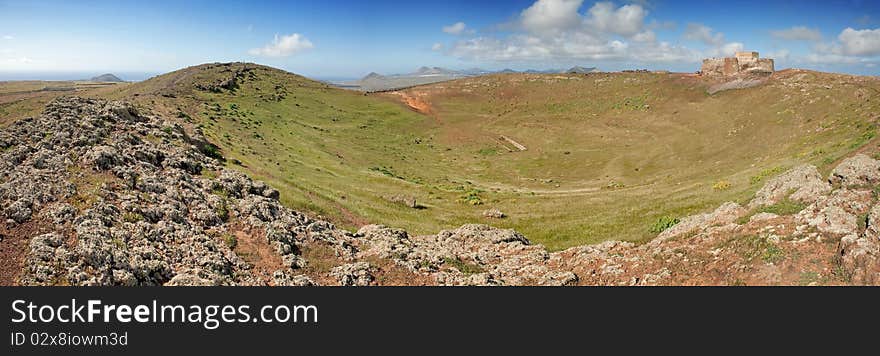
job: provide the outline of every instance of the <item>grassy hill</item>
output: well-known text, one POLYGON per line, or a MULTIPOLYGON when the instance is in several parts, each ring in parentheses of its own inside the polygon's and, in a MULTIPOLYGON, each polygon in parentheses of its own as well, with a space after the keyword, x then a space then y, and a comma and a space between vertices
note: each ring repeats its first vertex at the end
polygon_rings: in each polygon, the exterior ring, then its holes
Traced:
POLYGON ((745 201, 770 176, 805 161, 825 168, 855 150, 876 150, 873 140, 880 108, 875 100, 880 83, 875 79, 802 71, 780 71, 762 86, 707 95, 708 82, 688 75, 637 73, 589 74, 500 74, 417 87, 402 92, 369 95, 338 89, 269 67, 239 64, 202 64, 99 94, 113 98, 128 98, 202 130, 217 145, 229 165, 268 182, 280 190, 283 204, 325 216, 350 229, 369 222, 406 228, 412 233, 428 233, 474 221, 513 228, 553 249, 612 239, 644 241, 656 235, 650 228, 663 217, 673 218, 714 208, 724 201, 745 201), (482 211, 495 207, 509 216, 504 219, 483 218, 482 211))

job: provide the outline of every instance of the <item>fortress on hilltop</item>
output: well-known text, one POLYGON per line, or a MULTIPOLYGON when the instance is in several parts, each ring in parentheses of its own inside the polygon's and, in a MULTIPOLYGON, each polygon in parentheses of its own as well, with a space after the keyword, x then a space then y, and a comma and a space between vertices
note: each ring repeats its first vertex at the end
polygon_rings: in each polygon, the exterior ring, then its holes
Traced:
POLYGON ((710 58, 704 59, 702 65, 700 75, 717 76, 732 76, 742 74, 769 74, 774 72, 774 60, 767 58, 759 58, 759 52, 736 52, 734 57, 718 58, 710 58))

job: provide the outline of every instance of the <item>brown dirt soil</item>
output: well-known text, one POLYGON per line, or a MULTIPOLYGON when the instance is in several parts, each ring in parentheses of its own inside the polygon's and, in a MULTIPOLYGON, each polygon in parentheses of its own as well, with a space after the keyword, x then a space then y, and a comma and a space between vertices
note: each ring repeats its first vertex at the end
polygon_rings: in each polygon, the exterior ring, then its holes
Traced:
MULTIPOLYGON (((304 213, 308 216, 319 219, 327 220, 338 225, 347 225, 354 226, 358 228, 370 224, 370 221, 346 208, 338 202, 330 201, 334 204, 334 208, 342 215, 338 218, 335 218, 311 213, 306 211, 304 213)), ((306 194, 315 204, 316 200, 323 199, 309 190, 306 194)))
POLYGON ((374 275, 376 279, 376 284, 384 286, 429 286, 437 284, 425 275, 415 274, 408 270, 387 259, 375 258, 368 258, 365 260, 378 270, 374 275))
MULTIPOLYGON (((302 255, 308 262, 308 266, 300 271, 322 286, 338 285, 338 281, 329 275, 332 268, 348 263, 337 255, 332 247, 320 242, 314 242, 303 247, 302 255)), ((373 256, 363 259, 376 269, 373 275, 375 279, 372 285, 391 286, 422 286, 437 285, 429 277, 413 273, 390 260, 373 256)))
POLYGON ((55 226, 49 222, 35 216, 34 218, 22 224, 13 227, 9 227, 4 223, 0 225, 0 237, 2 237, 2 241, 0 241, 0 268, 0 286, 13 286, 18 284, 20 275, 25 257, 27 253, 30 240, 34 237, 54 230, 55 226))
POLYGON ((273 272, 283 268, 283 262, 281 258, 272 248, 265 239, 265 232, 246 229, 239 225, 234 225, 229 233, 235 237, 236 245, 233 251, 244 260, 253 266, 254 275, 272 286, 272 276, 273 272))
POLYGON ((303 247, 302 251, 302 256, 309 263, 301 272, 320 285, 334 285, 337 283, 329 274, 332 268, 339 265, 344 264, 343 260, 337 256, 333 248, 321 243, 312 243, 303 247))
POLYGON ((424 93, 416 92, 410 93, 400 91, 396 91, 391 93, 391 94, 400 96, 404 103, 410 108, 417 112, 428 115, 432 115, 434 112, 429 102, 423 99, 424 93))

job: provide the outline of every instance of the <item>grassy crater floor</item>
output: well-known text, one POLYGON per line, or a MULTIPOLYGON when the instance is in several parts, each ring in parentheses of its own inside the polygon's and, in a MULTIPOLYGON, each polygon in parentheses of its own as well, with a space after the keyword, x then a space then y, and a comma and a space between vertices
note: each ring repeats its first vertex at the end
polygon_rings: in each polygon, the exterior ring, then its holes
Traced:
POLYGON ((478 77, 418 87, 399 92, 369 95, 338 89, 296 75, 257 65, 233 64, 190 67, 101 95, 113 98, 127 98, 201 129, 218 146, 229 164, 279 188, 284 205, 322 215, 349 229, 373 222, 404 228, 415 234, 430 233, 472 222, 517 229, 533 241, 557 249, 609 240, 646 241, 657 234, 651 231, 658 221, 710 210, 725 201, 747 201, 767 178, 803 162, 827 168, 842 157, 873 143, 878 112, 876 79, 803 71, 781 71, 760 87, 706 94, 707 83, 699 77, 677 74, 626 73, 554 75, 507 74, 478 77), (236 84, 227 88, 204 89, 205 84, 217 83, 237 74, 236 84), (484 218, 482 212, 493 207, 508 215, 504 219, 484 218))

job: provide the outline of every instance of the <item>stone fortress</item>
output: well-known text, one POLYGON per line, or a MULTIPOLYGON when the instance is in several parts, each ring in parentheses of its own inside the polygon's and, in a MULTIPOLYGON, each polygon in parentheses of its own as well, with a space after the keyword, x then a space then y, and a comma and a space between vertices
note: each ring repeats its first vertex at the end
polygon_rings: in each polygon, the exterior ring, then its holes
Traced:
POLYGON ((736 52, 734 57, 704 59, 701 68, 700 74, 710 76, 733 76, 745 74, 770 74, 774 72, 774 60, 767 58, 759 58, 758 52, 736 52))

